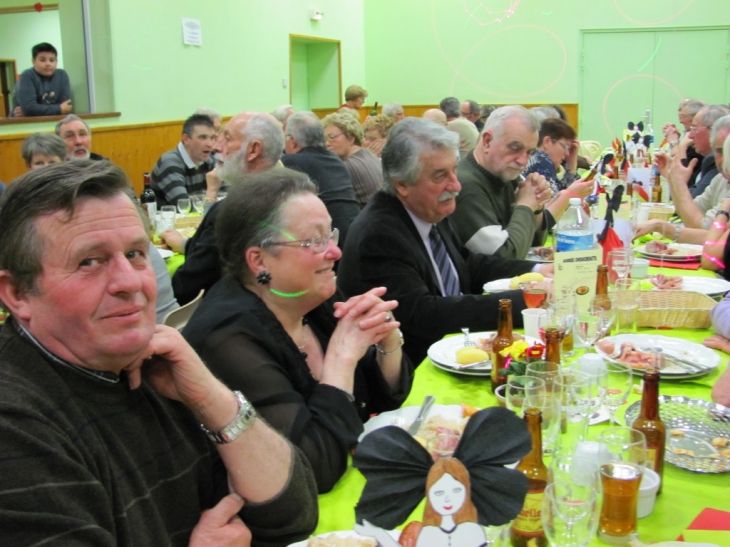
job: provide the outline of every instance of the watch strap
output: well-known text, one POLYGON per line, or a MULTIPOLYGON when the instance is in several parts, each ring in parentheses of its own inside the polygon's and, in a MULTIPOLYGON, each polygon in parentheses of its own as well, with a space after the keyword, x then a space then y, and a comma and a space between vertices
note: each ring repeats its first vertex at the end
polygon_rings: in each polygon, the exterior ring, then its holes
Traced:
POLYGON ((211 431, 201 424, 202 429, 211 441, 217 444, 226 444, 233 441, 251 426, 256 417, 256 412, 251 404, 240 391, 233 391, 239 405, 238 413, 230 423, 218 432, 211 431))

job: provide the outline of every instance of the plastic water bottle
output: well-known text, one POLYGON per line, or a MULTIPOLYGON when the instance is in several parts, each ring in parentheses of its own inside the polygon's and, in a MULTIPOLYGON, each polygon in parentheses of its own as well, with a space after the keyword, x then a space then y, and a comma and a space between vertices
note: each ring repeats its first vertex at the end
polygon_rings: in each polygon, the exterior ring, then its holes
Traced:
POLYGON ((590 217, 586 214, 582 207, 580 198, 570 198, 569 203, 569 207, 558 222, 556 227, 557 239, 556 248, 557 252, 590 250, 594 248, 595 244, 595 238, 590 217))

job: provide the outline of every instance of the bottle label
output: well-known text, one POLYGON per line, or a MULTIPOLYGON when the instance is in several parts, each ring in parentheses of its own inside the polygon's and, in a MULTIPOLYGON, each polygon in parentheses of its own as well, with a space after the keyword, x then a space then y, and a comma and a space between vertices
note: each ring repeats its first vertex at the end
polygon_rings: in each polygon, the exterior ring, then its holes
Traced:
POLYGON ((513 530, 520 535, 534 537, 544 535, 541 518, 541 511, 544 492, 542 489, 537 491, 529 491, 526 496, 523 507, 519 515, 515 519, 512 526, 513 530))
POLYGON ((657 466, 658 450, 655 448, 647 447, 646 456, 645 467, 654 471, 658 472, 657 466))
POLYGON ((592 232, 580 230, 570 230, 568 231, 561 231, 557 232, 557 237, 556 248, 557 252, 561 252, 585 250, 590 250, 594 248, 594 236, 592 232))

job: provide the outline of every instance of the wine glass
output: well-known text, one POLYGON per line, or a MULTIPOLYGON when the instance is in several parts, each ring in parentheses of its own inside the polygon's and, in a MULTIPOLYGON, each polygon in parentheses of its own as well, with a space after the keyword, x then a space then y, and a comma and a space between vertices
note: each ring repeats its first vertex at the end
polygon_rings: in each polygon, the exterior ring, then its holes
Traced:
POLYGON ((537 308, 542 306, 548 296, 548 289, 545 281, 530 281, 528 282, 519 283, 519 286, 523 292, 523 297, 527 308, 537 308))
POLYGON ((515 376, 511 375, 508 377, 505 398, 505 403, 507 407, 521 417, 524 402, 528 395, 534 395, 545 389, 545 381, 539 378, 528 376, 515 376))
POLYGON ((205 195, 199 193, 197 194, 192 194, 190 198, 192 206, 195 211, 200 214, 204 214, 205 199, 205 195))
POLYGON ((566 301, 552 302, 548 308, 555 318, 555 322, 559 325, 559 328, 563 329, 561 345, 561 355, 566 358, 570 357, 574 354, 573 331, 575 320, 575 303, 573 298, 566 301))
POLYGON ((187 216, 190 214, 192 205, 190 198, 181 198, 177 200, 177 208, 179 213, 187 216))
POLYGON ((603 430, 596 438, 596 442, 600 444, 602 449, 599 456, 601 464, 613 461, 619 461, 630 462, 638 465, 643 468, 646 464, 647 454, 646 439, 644 433, 640 431, 629 427, 619 426, 614 426, 603 430))
POLYGON ((584 346, 586 354, 600 336, 604 325, 604 311, 602 307, 596 306, 589 306, 588 310, 577 313, 576 322, 575 333, 584 346))
POLYGON ((612 328, 616 320, 616 304, 613 297, 609 295, 609 300, 607 301, 605 296, 598 300, 595 298, 591 299, 590 308, 599 308, 603 310, 603 318, 601 326, 601 332, 599 338, 602 338, 610 334, 612 328))
POLYGON ((561 315, 552 308, 548 307, 545 314, 538 317, 538 330, 539 336, 543 343, 546 343, 546 333, 548 329, 553 328, 559 330, 561 344, 567 330, 568 316, 561 315))
POLYGON ((612 363, 606 363, 606 387, 603 405, 607 407, 610 414, 609 425, 615 423, 619 425, 615 418, 616 411, 618 407, 625 403, 633 384, 632 369, 630 366, 620 363, 612 363))
POLYGON ((561 416, 561 397, 559 391, 551 391, 545 390, 535 394, 527 395, 522 408, 535 408, 540 410, 542 417, 541 426, 542 448, 544 454, 551 454, 559 451, 561 416))
POLYGON ((546 487, 543 499, 541 517, 543 528, 550 545, 554 547, 585 547, 593 539, 598 521, 598 497, 596 491, 588 486, 582 486, 563 481, 550 484, 546 487))
POLYGON ((607 265, 609 269, 609 280, 615 283, 616 279, 626 279, 631 269, 633 263, 634 253, 632 249, 621 248, 610 251, 607 256, 607 265))
POLYGON ((562 419, 565 425, 561 443, 561 454, 567 454, 572 452, 578 443, 584 440, 587 430, 596 388, 592 386, 590 376, 578 370, 563 368, 560 376, 554 381, 562 394, 562 419))

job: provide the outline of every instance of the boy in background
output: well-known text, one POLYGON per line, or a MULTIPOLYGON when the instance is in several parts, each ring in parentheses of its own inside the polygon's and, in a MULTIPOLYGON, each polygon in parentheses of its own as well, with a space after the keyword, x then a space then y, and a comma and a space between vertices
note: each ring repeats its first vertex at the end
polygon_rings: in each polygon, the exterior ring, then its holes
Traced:
POLYGON ((61 69, 57 69, 57 50, 53 45, 43 42, 32 47, 33 67, 24 71, 16 85, 15 91, 13 115, 17 117, 30 116, 50 116, 63 115, 73 112, 71 101, 70 83, 67 73, 61 69))

